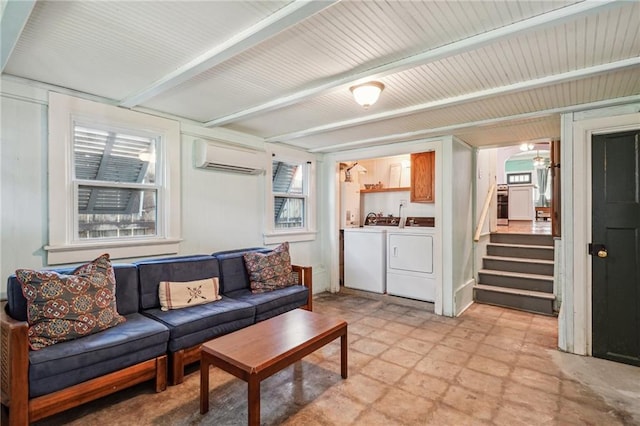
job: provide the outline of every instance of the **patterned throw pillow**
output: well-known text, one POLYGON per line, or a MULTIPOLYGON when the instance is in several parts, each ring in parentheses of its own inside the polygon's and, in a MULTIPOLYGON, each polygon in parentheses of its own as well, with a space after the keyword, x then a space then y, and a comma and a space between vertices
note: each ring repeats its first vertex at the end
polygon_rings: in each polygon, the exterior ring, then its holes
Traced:
POLYGON ((211 278, 186 282, 176 282, 162 281, 159 285, 159 299, 162 311, 166 311, 172 309, 176 309, 203 304, 216 301, 222 298, 219 294, 219 281, 218 277, 211 278))
POLYGON ((115 274, 108 254, 104 254, 88 264, 79 267, 69 276, 50 271, 40 271, 20 269, 15 272, 21 285, 23 294, 27 300, 29 331, 29 345, 33 351, 61 342, 74 339, 101 331, 127 320, 117 312, 115 293, 115 274))
POLYGON ((295 284, 295 278, 292 272, 291 262, 289 252, 289 242, 284 242, 271 252, 266 254, 260 253, 248 253, 244 254, 244 258, 247 271, 249 275, 251 289, 253 293, 260 293, 274 290, 290 286, 295 284))

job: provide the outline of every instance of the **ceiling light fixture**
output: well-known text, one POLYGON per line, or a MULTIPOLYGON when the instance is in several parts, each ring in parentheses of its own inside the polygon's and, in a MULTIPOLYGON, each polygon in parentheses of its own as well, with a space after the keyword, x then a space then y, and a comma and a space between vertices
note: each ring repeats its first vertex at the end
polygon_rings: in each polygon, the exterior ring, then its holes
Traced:
POLYGON ((533 166, 536 168, 543 168, 545 165, 545 159, 539 155, 539 151, 537 151, 537 153, 536 157, 533 158, 533 166))
POLYGON ((520 150, 523 151, 528 151, 533 150, 534 146, 534 144, 532 143, 522 143, 520 146, 520 150))
POLYGON ((366 109, 377 101, 381 93, 385 86, 381 83, 376 81, 369 82, 354 86, 351 87, 350 90, 353 94, 355 101, 366 109))

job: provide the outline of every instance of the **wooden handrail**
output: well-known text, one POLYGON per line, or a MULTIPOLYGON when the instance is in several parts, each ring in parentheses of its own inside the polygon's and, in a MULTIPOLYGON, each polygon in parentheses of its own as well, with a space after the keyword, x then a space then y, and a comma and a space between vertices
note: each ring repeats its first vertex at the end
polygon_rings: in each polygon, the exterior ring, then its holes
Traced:
POLYGON ((476 229, 474 236, 474 241, 478 243, 483 225, 486 219, 486 218, 492 198, 494 192, 496 188, 496 184, 494 182, 490 187, 488 191, 478 223, 476 229))

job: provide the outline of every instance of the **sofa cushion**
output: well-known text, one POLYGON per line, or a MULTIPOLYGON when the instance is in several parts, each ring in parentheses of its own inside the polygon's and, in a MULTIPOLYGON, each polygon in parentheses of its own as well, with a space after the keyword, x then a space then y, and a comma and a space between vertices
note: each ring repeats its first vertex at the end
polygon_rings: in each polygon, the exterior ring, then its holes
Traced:
POLYGON ((229 292, 250 288, 249 276, 245 265, 244 254, 249 253, 267 253, 272 250, 264 248, 250 248, 246 249, 219 252, 212 254, 219 262, 221 282, 221 288, 220 290, 223 295, 229 292))
MULTIPOLYGON (((116 279, 116 299, 118 314, 125 315, 138 312, 139 307, 138 294, 138 271, 134 264, 112 264, 116 279)), ((21 285, 14 273, 7 279, 7 313, 13 318, 20 321, 27 321, 27 302, 22 292, 21 285)), ((49 269, 61 274, 70 275, 77 268, 73 267, 49 269)))
POLYGON ((159 296, 159 283, 162 281, 189 281, 205 279, 219 276, 218 261, 213 257, 209 255, 194 255, 190 256, 174 257, 142 261, 134 263, 138 268, 140 292, 140 302, 142 310, 152 309, 160 307, 159 296))
POLYGON ((168 348, 171 353, 200 344, 220 335, 228 333, 252 324, 255 319, 255 307, 250 304, 225 297, 220 300, 212 303, 188 307, 181 309, 164 311, 158 308, 146 310, 143 314, 166 325, 170 331, 169 343, 168 348))
POLYGON ((159 285, 159 298, 162 311, 173 309, 178 309, 208 303, 214 302, 221 299, 219 292, 219 280, 217 276, 209 279, 181 282, 161 281, 159 285))
POLYGON ((292 274, 292 269, 288 242, 284 242, 269 253, 263 253, 255 252, 245 253, 243 256, 249 277, 250 287, 253 293, 260 293, 290 286, 296 283, 295 278, 292 274))
POLYGON ((253 305, 256 309, 256 322, 264 320, 280 314, 300 307, 306 305, 308 298, 308 288, 301 285, 294 285, 288 287, 262 293, 253 293, 248 289, 238 290, 227 294, 230 298, 253 305))
POLYGON ((34 351, 61 342, 93 334, 124 322, 125 318, 118 314, 116 307, 115 276, 108 254, 104 254, 93 261, 79 267, 69 276, 50 271, 40 271, 20 269, 15 273, 22 286, 22 291, 27 301, 27 313, 29 325, 29 345, 34 351))
POLYGON ((162 324, 137 313, 126 315, 126 322, 117 326, 83 338, 59 343, 41 350, 29 352, 29 387, 30 397, 47 394, 66 387, 166 354, 169 329, 162 324))

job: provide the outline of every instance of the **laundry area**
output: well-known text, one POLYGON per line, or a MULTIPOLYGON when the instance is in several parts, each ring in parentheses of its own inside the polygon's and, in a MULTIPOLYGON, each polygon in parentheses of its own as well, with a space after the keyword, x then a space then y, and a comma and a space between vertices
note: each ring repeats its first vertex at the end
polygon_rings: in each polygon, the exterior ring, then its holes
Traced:
POLYGON ((341 164, 340 201, 341 270, 340 279, 343 287, 381 294, 388 294, 422 301, 435 302, 438 274, 434 258, 434 251, 436 235, 434 184, 435 152, 424 152, 390 157, 361 160, 341 164))

